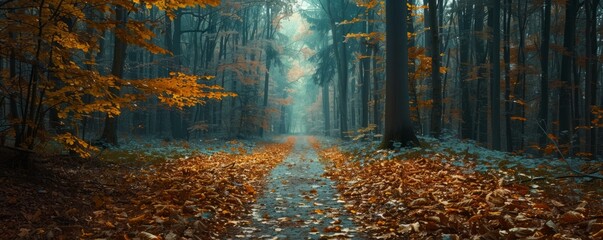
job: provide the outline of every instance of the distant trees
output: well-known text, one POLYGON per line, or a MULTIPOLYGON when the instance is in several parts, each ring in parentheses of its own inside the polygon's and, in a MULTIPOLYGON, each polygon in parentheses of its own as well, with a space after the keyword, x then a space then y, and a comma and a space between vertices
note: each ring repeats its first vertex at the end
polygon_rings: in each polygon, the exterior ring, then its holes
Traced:
POLYGON ((95 140, 118 145, 120 136, 187 140, 203 136, 226 137, 261 136, 289 131, 292 121, 291 99, 294 83, 304 74, 312 75, 318 86, 308 87, 314 116, 323 116, 320 120, 312 119, 312 131, 359 139, 384 137, 386 143, 410 140, 393 136, 414 137, 391 126, 413 126, 415 134, 428 134, 435 137, 450 133, 496 149, 549 155, 558 143, 564 154, 592 157, 603 153, 599 143, 603 140, 600 21, 603 9, 601 0, 537 1, 490 0, 440 0, 406 1, 409 7, 394 20, 385 18, 384 4, 400 4, 378 0, 306 0, 310 8, 299 11, 311 26, 299 51, 317 66, 308 69, 290 62, 292 40, 280 33, 279 22, 293 13, 293 0, 245 1, 241 0, 207 1, 82 1, 60 0, 32 1, 16 0, 0 2, 0 144, 29 152, 49 141, 61 143, 68 149, 83 154, 94 148, 90 143, 95 140), (408 43, 386 48, 386 27, 391 24, 404 25, 407 36, 393 37, 408 43), (411 124, 406 123, 406 102, 410 103, 409 113, 411 124))
POLYGON ((1 121, 0 136, 2 146, 9 145, 26 153, 36 150, 49 141, 62 144, 66 149, 87 157, 96 147, 89 143, 96 139, 113 146, 119 143, 119 136, 154 136, 170 139, 186 139, 208 132, 232 137, 244 132, 264 133, 274 131, 271 126, 287 119, 271 116, 280 114, 283 105, 289 104, 281 98, 283 89, 271 89, 272 81, 287 81, 283 79, 272 80, 270 76, 271 66, 280 53, 279 46, 286 41, 275 36, 279 21, 291 12, 291 0, 277 0, 257 2, 225 0, 151 2, 125 1, 23 1, 19 0, 0 3, 0 95, 1 121), (260 15, 264 21, 255 20, 260 15))
MULTIPOLYGON (((471 0, 425 0, 422 4, 409 0, 409 11, 412 16, 406 19, 409 41, 408 49, 409 67, 409 91, 411 95, 411 113, 417 132, 438 136, 439 131, 458 134, 461 138, 474 140, 495 149, 542 154, 552 153, 557 143, 569 155, 592 156, 602 153, 597 143, 601 141, 601 80, 601 52, 600 31, 596 31, 603 10, 601 0, 569 1, 565 2, 545 1, 538 2, 503 0, 475 1, 471 0)), ((369 101, 370 124, 381 125, 385 120, 383 113, 378 111, 384 106, 383 86, 385 73, 382 62, 386 55, 379 35, 384 33, 383 1, 364 0, 355 2, 360 13, 348 17, 341 25, 352 25, 344 41, 357 60, 350 62, 347 75, 352 95, 346 97, 349 110, 361 112, 348 120, 351 135, 362 133, 365 126, 363 121, 367 90, 372 97, 369 101), (365 90, 367 76, 371 77, 372 85, 365 90), (365 65, 367 58, 370 62, 368 69, 365 65)), ((375 134, 386 133, 382 129, 370 128, 375 134)), ((334 96, 341 101, 341 93, 334 96)), ((339 104, 331 106, 341 110, 339 104)))

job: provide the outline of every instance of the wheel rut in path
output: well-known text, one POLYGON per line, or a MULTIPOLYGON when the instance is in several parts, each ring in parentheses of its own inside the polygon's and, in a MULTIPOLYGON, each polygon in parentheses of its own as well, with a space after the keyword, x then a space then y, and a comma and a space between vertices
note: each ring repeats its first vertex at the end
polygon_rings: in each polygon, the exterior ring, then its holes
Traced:
POLYGON ((251 220, 246 224, 240 224, 233 239, 361 239, 356 227, 350 217, 346 215, 343 205, 335 188, 335 183, 329 179, 322 176, 324 172, 324 165, 320 162, 316 153, 309 143, 307 137, 296 137, 296 144, 294 149, 284 162, 271 171, 268 177, 266 187, 256 203, 252 205, 251 220))

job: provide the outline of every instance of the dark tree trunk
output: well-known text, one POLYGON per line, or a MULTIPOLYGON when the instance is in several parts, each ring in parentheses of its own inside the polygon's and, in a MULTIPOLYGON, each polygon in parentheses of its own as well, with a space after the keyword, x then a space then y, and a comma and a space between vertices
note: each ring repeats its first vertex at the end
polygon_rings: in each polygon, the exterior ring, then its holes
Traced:
POLYGON ((341 25, 337 24, 340 19, 341 18, 336 16, 336 11, 345 11, 340 8, 338 10, 337 6, 341 7, 345 4, 343 0, 337 1, 336 6, 332 6, 334 1, 330 0, 328 4, 328 13, 330 16, 330 25, 332 33, 332 38, 333 42, 335 59, 337 64, 338 76, 338 98, 339 120, 340 138, 346 138, 346 134, 348 130, 348 79, 347 43, 342 40, 343 34, 341 25))
POLYGON ((462 95, 461 100, 461 112, 462 110, 461 118, 461 138, 465 139, 473 137, 473 116, 470 101, 470 86, 469 82, 470 77, 469 66, 469 49, 471 21, 473 14, 473 10, 468 0, 459 0, 459 9, 460 13, 458 15, 460 20, 458 25, 459 29, 459 47, 460 55, 459 71, 462 95))
MULTIPOLYGON (((126 57, 125 54, 126 54, 127 44, 125 40, 118 38, 120 37, 115 36, 114 43, 114 49, 112 65, 111 72, 112 75, 118 78, 122 78, 123 76, 126 57)), ((118 121, 117 116, 111 116, 107 115, 105 119, 105 123, 101 139, 102 142, 112 145, 118 145, 117 131, 117 127, 118 121)), ((126 9, 121 6, 117 6, 115 13, 115 18, 118 23, 116 28, 121 29, 125 31, 127 19, 127 13, 126 9)), ((115 95, 119 95, 119 89, 111 88, 111 92, 115 95)))
POLYGON ((504 46, 505 86, 505 125, 506 135, 505 133, 506 141, 506 151, 510 152, 513 151, 512 130, 512 125, 511 118, 512 114, 511 95, 511 67, 510 44, 510 37, 511 33, 510 31, 511 27, 512 11, 512 0, 505 0, 505 9, 504 32, 504 46))
POLYGON ((551 0, 545 0, 544 5, 545 3, 542 19, 542 29, 540 53, 541 76, 540 81, 540 104, 537 122, 539 135, 539 146, 544 147, 547 141, 548 119, 549 111, 548 113, 549 101, 549 59, 550 37, 551 0))
POLYGON ((431 75, 432 79, 432 93, 433 107, 431 113, 431 122, 430 131, 432 136, 438 138, 441 132, 442 104, 442 85, 440 75, 440 57, 439 24, 437 6, 436 0, 429 0, 429 16, 431 45, 431 51, 432 65, 431 63, 432 71, 431 75))
POLYGON ((489 100, 487 92, 488 88, 486 80, 487 66, 486 59, 488 56, 488 49, 486 45, 487 40, 482 37, 478 37, 481 33, 483 37, 484 25, 484 20, 486 12, 486 2, 481 1, 476 4, 474 14, 474 29, 473 33, 474 51, 475 64, 477 67, 477 83, 475 87, 474 95, 476 99, 474 109, 475 107, 475 114, 474 118, 475 122, 474 139, 481 143, 486 144, 488 143, 488 100, 489 100))
MULTIPOLYGON (((526 72, 527 68, 526 63, 525 37, 528 14, 528 10, 527 1, 518 1, 518 12, 519 38, 518 51, 517 53, 518 57, 518 61, 517 82, 514 95, 518 96, 520 97, 515 97, 525 102, 526 96, 526 72)), ((525 119, 525 104, 515 104, 518 108, 518 115, 523 119, 525 119)), ((524 136, 525 121, 519 121, 517 125, 519 125, 519 132, 521 136, 524 136)), ((520 136, 518 145, 519 149, 523 149, 524 143, 524 138, 520 136)))
POLYGON ((572 103, 572 97, 571 99, 572 91, 571 87, 573 80, 572 69, 574 54, 575 41, 576 19, 578 0, 568 0, 566 4, 563 45, 564 51, 562 58, 560 78, 562 84, 559 95, 559 133, 560 145, 564 145, 571 149, 571 144, 570 139, 572 135, 572 113, 571 109, 572 103))
MULTIPOLYGON (((271 43, 268 43, 268 45, 266 48, 266 55, 265 64, 266 70, 264 78, 264 92, 262 109, 263 109, 262 115, 264 122, 260 125, 259 133, 260 137, 264 137, 265 128, 264 130, 265 125, 269 123, 269 116, 267 113, 268 104, 269 88, 270 71, 273 55, 276 54, 276 51, 272 49, 271 43)), ((266 39, 270 42, 273 38, 273 31, 271 23, 272 19, 271 9, 270 6, 266 6, 266 39)))
MULTIPOLYGON (((586 94, 585 99, 586 103, 584 104, 585 124, 588 126, 592 125, 592 120, 596 119, 596 116, 591 112, 593 112, 592 108, 597 105, 597 92, 598 70, 598 62, 597 55, 598 51, 597 38, 597 11, 600 0, 585 0, 586 22, 586 45, 585 50, 587 59, 586 72, 586 77, 585 90, 586 94)), ((597 155, 597 132, 596 128, 587 128, 586 137, 586 142, 588 150, 594 159, 597 155)))
MULTIPOLYGON (((180 71, 181 65, 182 49, 181 45, 182 27, 182 15, 179 9, 175 14, 176 15, 173 22, 173 33, 166 31, 166 35, 172 34, 171 41, 168 45, 170 50, 173 54, 173 60, 171 63, 170 70, 174 72, 180 71)), ((187 120, 185 116, 186 110, 179 110, 171 109, 170 112, 170 119, 172 135, 174 139, 182 140, 188 138, 187 124, 187 120)), ((169 21, 167 24, 171 24, 169 21)))
POLYGON ((492 0, 489 16, 492 19, 490 28, 493 35, 490 48, 491 52, 490 57, 492 67, 490 83, 490 100, 491 124, 490 128, 491 132, 490 136, 492 148, 496 150, 501 150, 500 117, 500 64, 500 0, 492 0))
POLYGON ((381 148, 393 148, 395 142, 401 143, 402 146, 407 146, 413 144, 418 144, 418 140, 414 132, 410 115, 408 80, 408 69, 407 26, 405 21, 399 21, 407 18, 407 1, 390 0, 386 0, 386 52, 386 98, 384 136, 381 144, 381 148))

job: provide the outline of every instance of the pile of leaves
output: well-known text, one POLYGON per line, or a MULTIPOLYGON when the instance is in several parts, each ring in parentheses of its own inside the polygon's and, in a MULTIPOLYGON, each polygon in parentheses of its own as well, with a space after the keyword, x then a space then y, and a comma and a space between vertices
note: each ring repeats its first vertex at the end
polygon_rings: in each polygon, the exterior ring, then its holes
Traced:
POLYGON ((292 137, 283 143, 260 144, 252 153, 240 148, 240 153, 228 153, 224 152, 166 161, 138 168, 123 164, 73 164, 53 162, 53 169, 37 170, 39 177, 28 179, 16 175, 0 177, 2 184, 0 191, 0 229, 3 236, 11 239, 52 238, 165 239, 197 239, 218 238, 234 222, 245 216, 250 203, 254 202, 258 194, 257 189, 263 189, 264 179, 272 168, 282 161, 290 152, 294 144, 292 137))
POLYGON ((424 155, 404 159, 356 161, 351 155, 335 147, 318 151, 321 158, 330 166, 326 175, 338 183, 337 187, 341 194, 348 212, 371 238, 380 239, 397 239, 404 238, 423 239, 427 238, 450 239, 516 239, 520 238, 545 239, 567 239, 574 238, 603 239, 603 205, 601 195, 600 182, 595 182, 576 184, 570 179, 560 179, 556 182, 544 183, 542 187, 533 182, 528 184, 506 181, 508 172, 504 170, 482 173, 473 171, 468 163, 463 167, 453 165, 440 154, 424 155))

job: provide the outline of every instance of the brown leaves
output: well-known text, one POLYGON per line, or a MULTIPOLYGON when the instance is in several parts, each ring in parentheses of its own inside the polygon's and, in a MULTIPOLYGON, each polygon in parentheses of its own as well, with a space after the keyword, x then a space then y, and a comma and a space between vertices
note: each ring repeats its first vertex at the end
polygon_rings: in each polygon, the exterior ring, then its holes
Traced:
MULTIPOLYGON (((476 238, 492 239, 511 238, 559 238, 574 236, 603 236, 603 221, 599 220, 587 224, 588 215, 592 216, 594 212, 587 211, 588 207, 597 206, 584 201, 568 209, 568 204, 558 198, 548 199, 544 197, 544 186, 507 184, 496 174, 480 174, 465 168, 454 166, 448 163, 437 154, 432 154, 427 157, 422 155, 408 159, 398 159, 382 161, 367 160, 362 164, 357 160, 351 161, 349 156, 334 148, 318 152, 323 159, 331 162, 327 175, 338 182, 337 188, 345 200, 347 210, 372 238, 385 239, 415 238, 417 239, 449 237, 457 239, 476 238)), ((601 206, 594 210, 601 216, 601 206)))
MULTIPOLYGON (((274 166, 284 159, 294 143, 290 139, 287 143, 266 145, 258 151, 250 153, 235 154, 217 153, 211 156, 200 156, 163 163, 144 170, 140 174, 127 176, 125 180, 129 185, 127 201, 134 203, 138 206, 113 204, 107 204, 106 209, 111 213, 127 217, 127 225, 133 230, 137 230, 148 239, 158 234, 189 237, 223 232, 227 228, 227 224, 232 221, 246 209, 248 203, 253 202, 262 179, 274 166), (143 230, 150 234, 146 235, 143 230)), ((118 228, 125 223, 119 218, 113 218, 118 228)))
MULTIPOLYGON (((74 165, 78 168, 71 168, 64 162, 56 163, 57 167, 50 183, 57 181, 57 185, 45 190, 48 184, 32 187, 28 182, 18 189, 6 188, 17 185, 15 181, 21 178, 9 178, 9 183, 0 175, 0 181, 5 187, 0 189, 0 196, 7 196, 7 201, 0 201, 0 230, 4 237, 12 239, 27 238, 75 239, 79 238, 130 239, 176 239, 212 236, 217 237, 241 217, 263 188, 263 180, 270 170, 284 159, 294 145, 292 139, 284 143, 261 144, 251 152, 235 148, 233 153, 218 152, 210 156, 202 155, 186 159, 173 160, 151 165, 132 167, 132 162, 121 165, 103 161, 93 162, 94 167, 74 165), (55 180, 54 175, 70 173, 69 178, 55 180)), ((225 145, 224 150, 238 145, 232 142, 225 145)))
POLYGON ((574 211, 569 211, 561 215, 559 219, 560 223, 565 224, 571 224, 580 222, 584 220, 585 218, 585 216, 581 213, 574 211))

